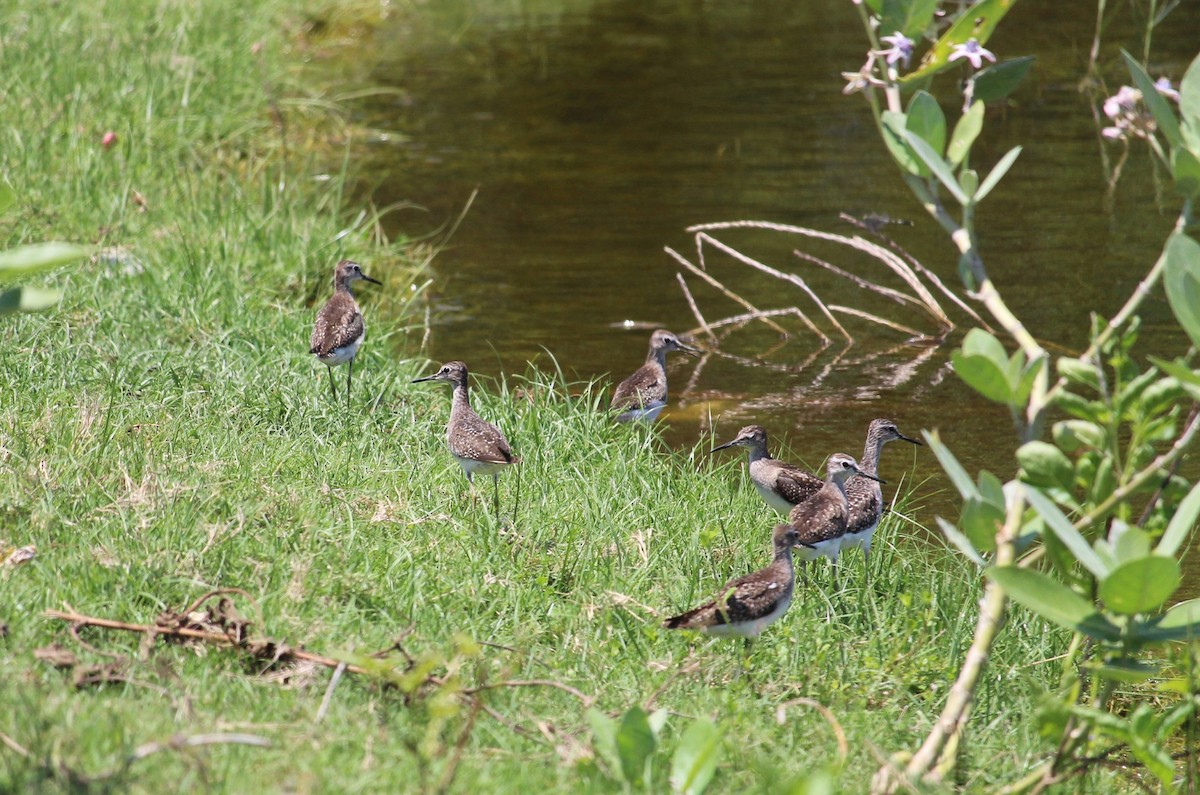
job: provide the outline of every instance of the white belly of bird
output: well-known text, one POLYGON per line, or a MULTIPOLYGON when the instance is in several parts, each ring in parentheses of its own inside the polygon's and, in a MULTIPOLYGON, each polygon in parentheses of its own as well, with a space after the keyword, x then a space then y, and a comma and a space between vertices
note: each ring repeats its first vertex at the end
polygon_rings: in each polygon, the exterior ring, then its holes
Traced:
POLYGON ((481 474, 495 474, 501 471, 507 464, 480 461, 462 457, 455 455, 455 459, 468 475, 481 474))
POLYGON ((620 414, 616 417, 617 422, 641 421, 652 422, 657 418, 665 406, 665 402, 655 402, 646 404, 641 408, 631 409, 620 414))
POLYGON ((774 492, 773 490, 755 482, 754 485, 761 497, 768 506, 784 514, 788 514, 794 505, 774 492))
POLYGON ((777 602, 773 610, 767 614, 755 620, 736 624, 725 624, 709 626, 702 629, 706 634, 723 637, 731 637, 752 638, 756 637, 785 613, 790 605, 792 595, 777 602))
POLYGON ((874 536, 874 534, 879 525, 878 519, 875 523, 865 530, 855 533, 848 533, 842 538, 841 550, 854 549, 861 549, 868 553, 874 536))
POLYGON ((814 560, 824 556, 835 563, 841 550, 844 536, 828 540, 814 543, 811 548, 807 546, 799 546, 795 548, 794 554, 797 559, 804 560, 814 560))
POLYGON ((342 364, 354 358, 365 337, 365 332, 347 345, 332 350, 329 354, 317 357, 323 363, 330 366, 334 366, 342 364))

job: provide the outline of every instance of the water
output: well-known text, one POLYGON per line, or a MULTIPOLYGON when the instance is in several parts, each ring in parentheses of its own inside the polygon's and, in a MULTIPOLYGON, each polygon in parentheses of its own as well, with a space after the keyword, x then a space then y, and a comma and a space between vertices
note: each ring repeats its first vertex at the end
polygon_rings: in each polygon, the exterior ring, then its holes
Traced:
MULTIPOLYGON (((359 57, 368 59, 371 80, 400 91, 365 104, 367 123, 404 134, 376 148, 370 169, 375 203, 413 202, 425 208, 389 215, 396 233, 431 234, 448 225, 477 193, 449 245, 436 256, 429 357, 461 358, 483 374, 522 373, 531 359, 548 367, 551 354, 571 376, 626 375, 642 362, 650 327, 684 332, 696 326, 664 246, 695 259, 693 223, 754 219, 852 234, 837 213, 881 213, 915 222, 888 232, 953 287, 956 252, 903 187, 860 96, 844 97, 839 73, 860 67, 866 47, 851 3, 705 2, 440 2, 406 6, 359 57)), ((1002 56, 1037 55, 1034 70, 1009 107, 992 110, 974 161, 986 169, 1018 142, 1026 148, 1013 170, 977 213, 982 252, 1003 295, 1037 336, 1063 351, 1083 348, 1090 312, 1112 315, 1152 263, 1172 223, 1177 202, 1156 183, 1144 149, 1134 149, 1115 193, 1108 198, 1098 132, 1079 84, 1085 72, 1095 9, 1077 4, 1018 4, 989 46, 1002 56)), ((835 449, 858 455, 868 420, 888 415, 909 435, 936 428, 971 470, 983 467, 1011 477, 1015 436, 1007 411, 978 397, 948 372, 948 348, 906 344, 906 335, 842 316, 857 342, 824 347, 794 319, 781 321, 795 334, 787 341, 760 324, 733 333, 702 364, 673 360, 665 432, 672 445, 688 447, 709 432, 726 441, 744 424, 759 422, 796 458, 814 466, 835 449)), ((861 307, 927 330, 929 323, 793 257, 799 246, 872 279, 898 286, 878 265, 847 250, 768 232, 739 230, 718 235, 763 262, 801 274, 830 303, 861 307)), ((707 257, 711 273, 761 308, 797 305, 819 317, 803 293, 713 252, 707 257)), ((957 510, 931 453, 897 443, 885 455, 883 475, 923 478, 921 519, 957 510)), ((1155 35, 1153 72, 1179 78, 1195 50, 1200 8, 1185 3, 1155 35)), ((1126 9, 1109 25, 1102 53, 1112 91, 1126 78, 1116 48, 1141 49, 1126 9)), ((1168 355, 1185 345, 1169 328, 1166 302, 1156 296, 1144 306, 1146 350, 1168 355)), ((689 274, 688 283, 709 320, 738 313, 739 307, 689 274)), ((956 97, 940 97, 952 120, 956 97)))

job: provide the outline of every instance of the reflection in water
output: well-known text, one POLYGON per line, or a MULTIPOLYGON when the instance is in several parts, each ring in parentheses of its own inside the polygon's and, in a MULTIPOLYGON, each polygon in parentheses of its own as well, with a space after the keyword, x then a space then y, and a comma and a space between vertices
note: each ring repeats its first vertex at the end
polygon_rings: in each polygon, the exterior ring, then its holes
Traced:
MULTIPOLYGON (((907 193, 860 97, 843 97, 840 72, 856 70, 864 58, 863 36, 852 4, 609 0, 543 3, 441 1, 410 6, 378 40, 372 80, 398 87, 403 103, 380 97, 364 109, 372 125, 405 133, 372 163, 378 205, 409 199, 428 211, 390 216, 398 232, 416 235, 451 220, 476 188, 480 193, 449 246, 437 256, 430 358, 466 360, 484 374, 524 371, 527 361, 554 356, 568 374, 622 373, 644 348, 644 332, 618 329, 624 319, 679 330, 697 324, 675 274, 682 271, 705 316, 728 317, 746 309, 681 266, 664 248, 692 257, 694 224, 752 219, 856 235, 838 213, 885 215, 914 222, 888 232, 949 285, 957 285, 955 250, 907 193)), ((999 289, 1041 338, 1075 349, 1083 346, 1090 312, 1115 312, 1157 255, 1173 217, 1160 211, 1152 169, 1135 154, 1109 206, 1090 99, 1077 88, 1086 68, 1086 47, 1062 47, 1063 41, 1091 41, 1091 20, 1067 3, 1017 5, 989 46, 1002 57, 1036 54, 1032 75, 1007 107, 994 109, 974 155, 984 171, 1014 144, 1027 147, 1013 169, 977 212, 982 251, 999 289)), ((793 316, 773 317, 794 334, 788 341, 763 323, 746 324, 701 362, 671 362, 671 382, 683 385, 664 415, 669 442, 690 447, 712 424, 720 434, 757 422, 813 465, 834 450, 857 451, 870 419, 888 415, 906 429, 937 428, 969 468, 1012 474, 1014 435, 1006 409, 982 400, 947 373, 946 349, 906 344, 904 333, 843 313, 855 346, 825 345, 793 316)), ((796 271, 829 303, 872 313, 921 329, 844 278, 794 257, 795 240, 766 230, 727 230, 720 239, 757 259, 796 271)), ((1194 51, 1199 10, 1188 3, 1155 32, 1156 71, 1177 79, 1194 51)), ((779 307, 779 281, 734 263, 710 263, 708 273, 756 307, 779 307)), ((927 450, 892 456, 888 469, 914 471, 925 503, 953 513, 935 462, 927 450)), ((889 287, 904 286, 834 247, 807 249, 814 257, 889 287)), ((1184 342, 1153 330, 1170 316, 1164 301, 1146 305, 1145 348, 1169 355, 1184 342)), ((1107 30, 1106 51, 1139 39, 1123 14, 1107 30)), ((956 98, 947 94, 942 102, 953 119, 956 98)))

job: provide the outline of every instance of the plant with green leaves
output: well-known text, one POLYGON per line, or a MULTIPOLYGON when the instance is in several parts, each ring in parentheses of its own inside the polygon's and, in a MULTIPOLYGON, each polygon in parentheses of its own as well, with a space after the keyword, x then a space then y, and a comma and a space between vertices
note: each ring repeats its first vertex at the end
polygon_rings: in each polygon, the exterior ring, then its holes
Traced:
MULTIPOLYGON (((54 242, 48 242, 21 246, 0 252, 0 285, 43 272, 80 260, 87 256, 87 249, 73 244, 54 242)), ((0 316, 17 312, 40 312, 61 301, 62 291, 48 288, 28 286, 18 286, 0 290, 0 316)), ((0 180, 0 214, 5 213, 17 203, 17 194, 6 181, 0 180)))
POLYGON ((947 232, 958 250, 958 271, 963 284, 990 313, 1004 334, 972 329, 952 356, 954 371, 972 389, 1009 409, 1017 432, 1016 473, 1007 481, 988 471, 971 476, 934 432, 925 436, 963 500, 959 521, 937 520, 948 540, 983 571, 986 582, 974 638, 936 724, 915 753, 895 756, 874 781, 877 792, 892 792, 903 784, 942 780, 955 765, 956 753, 984 665, 1000 633, 1009 598, 1071 633, 1058 691, 1047 697, 1039 727, 1056 749, 1048 760, 1004 791, 1039 791, 1112 758, 1145 768, 1167 792, 1175 791, 1183 767, 1195 774, 1200 688, 1197 642, 1200 637, 1200 601, 1171 604, 1181 579, 1179 558, 1200 515, 1200 486, 1191 489, 1175 470, 1200 425, 1200 377, 1190 363, 1200 339, 1200 245, 1189 233, 1200 185, 1200 57, 1193 62, 1176 91, 1166 78, 1155 81, 1133 57, 1123 56, 1133 81, 1103 106, 1112 126, 1096 132, 1102 140, 1144 140, 1170 173, 1182 202, 1176 227, 1158 259, 1115 317, 1093 320, 1090 345, 1082 355, 1052 362, 1044 347, 1008 306, 990 278, 979 250, 974 212, 1016 162, 1022 148, 1015 146, 984 172, 972 160, 972 149, 984 130, 986 107, 1013 92, 1031 65, 1031 58, 1001 60, 984 47, 1014 0, 982 0, 949 14, 939 34, 938 4, 929 0, 868 0, 858 5, 871 46, 865 66, 847 77, 847 93, 863 92, 902 178, 932 218, 947 232), (1139 330, 1138 307, 1161 280, 1180 325, 1196 347, 1177 361, 1147 360, 1134 352, 1139 330), (933 77, 965 64, 960 117, 951 124, 931 90, 933 77), (909 69, 921 39, 929 44, 919 63, 909 69), (1050 412, 1065 414, 1044 438, 1050 412))
MULTIPOLYGON (((651 792, 662 791, 660 765, 656 768, 655 759, 661 756, 661 735, 668 718, 667 709, 660 709, 650 713, 635 705, 617 720, 594 708, 588 711, 587 718, 592 731, 594 753, 608 777, 622 783, 627 789, 636 788, 651 792)), ((721 733, 716 724, 705 718, 696 718, 685 730, 671 755, 669 780, 670 792, 680 795, 699 795, 706 790, 714 775, 720 755, 721 733)))

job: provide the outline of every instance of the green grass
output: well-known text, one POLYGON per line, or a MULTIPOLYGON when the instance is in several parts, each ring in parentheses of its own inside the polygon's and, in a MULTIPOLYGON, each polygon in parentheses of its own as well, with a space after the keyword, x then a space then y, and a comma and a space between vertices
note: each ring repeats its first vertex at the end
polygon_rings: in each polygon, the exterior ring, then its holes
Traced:
MULTIPOLYGON (((976 571, 892 516, 879 532, 868 589, 858 554, 844 557, 841 593, 829 594, 826 568, 818 565, 788 614, 757 643, 744 671, 740 645, 660 630, 661 619, 711 595, 726 579, 766 564, 772 523, 737 462, 666 449, 650 429, 612 426, 597 410, 599 389, 536 373, 477 384, 475 407, 505 430, 525 463, 501 477, 501 520, 494 516, 486 477, 473 501, 442 440, 450 397, 441 385, 407 383, 425 371, 408 308, 421 272, 400 245, 383 243, 344 195, 353 174, 335 145, 349 122, 287 66, 301 59, 303 18, 284 2, 58 4, 24 0, 5 13, 0 77, 9 121, 0 155, 24 202, 0 227, 7 245, 54 238, 103 244, 103 257, 49 281, 68 290, 64 303, 49 314, 8 319, 0 327, 0 542, 37 545, 36 561, 0 574, 0 731, 24 750, 0 744, 0 792, 395 792, 437 788, 463 739, 452 791, 619 790, 594 764, 584 704, 553 686, 488 690, 473 724, 456 688, 512 680, 551 680, 581 690, 611 715, 650 701, 669 710, 668 748, 693 716, 713 717, 725 736, 714 792, 770 791, 828 769, 842 792, 863 792, 882 755, 914 747, 934 719, 970 640, 980 589, 976 571), (343 676, 318 722, 331 671, 299 671, 283 686, 259 674, 268 666, 244 653, 83 629, 80 643, 43 611, 62 608, 142 624, 214 588, 241 588, 236 604, 257 633, 356 663, 397 639, 448 685, 411 690, 394 673, 405 665, 395 653, 370 676, 343 676), (343 254, 359 257, 386 286, 362 290, 370 330, 356 372, 353 414, 326 403, 326 373, 306 352, 314 305, 328 293, 332 263, 343 254), (119 664, 121 680, 81 688, 33 654, 59 642, 88 664, 119 664), (243 732, 269 739, 270 749, 226 744, 124 760, 143 743, 212 732, 243 732), (852 751, 843 764, 828 722, 801 705, 776 722, 778 706, 800 696, 822 702, 843 725, 852 751), (107 129, 119 136, 109 151, 99 144, 107 129)), ((1067 638, 1014 613, 981 684, 957 783, 970 792, 1015 778, 1043 752, 1032 717, 1067 638)), ((668 764, 657 759, 655 789, 664 790, 668 764)))

